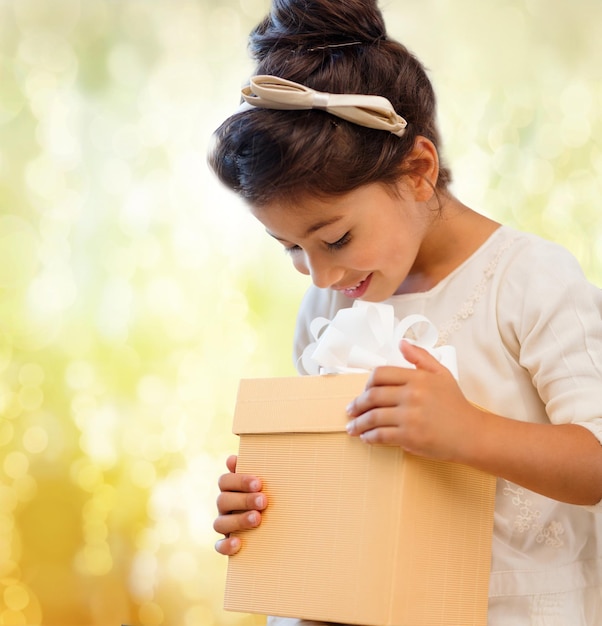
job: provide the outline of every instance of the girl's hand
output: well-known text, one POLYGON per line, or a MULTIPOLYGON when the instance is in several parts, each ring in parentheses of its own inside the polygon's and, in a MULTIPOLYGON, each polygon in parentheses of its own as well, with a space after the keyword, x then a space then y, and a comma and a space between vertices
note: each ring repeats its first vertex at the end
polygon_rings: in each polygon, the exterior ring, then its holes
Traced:
POLYGON ((229 556, 239 551, 240 547, 240 539, 236 537, 230 537, 230 533, 257 527, 261 522, 261 512, 267 505, 267 498, 261 491, 261 481, 256 477, 243 474, 236 474, 237 456, 231 455, 226 462, 229 472, 220 477, 218 483, 221 492, 217 499, 218 516, 213 525, 215 531, 225 535, 225 539, 220 539, 215 546, 217 552, 229 556))
POLYGON ((348 413, 351 419, 346 428, 351 436, 359 436, 366 443, 399 446, 409 452, 425 457, 443 460, 463 461, 465 447, 475 435, 482 412, 466 400, 451 373, 426 351, 406 341, 401 341, 400 348, 403 355, 416 369, 386 366, 375 369, 368 381, 365 391, 348 406, 348 413))

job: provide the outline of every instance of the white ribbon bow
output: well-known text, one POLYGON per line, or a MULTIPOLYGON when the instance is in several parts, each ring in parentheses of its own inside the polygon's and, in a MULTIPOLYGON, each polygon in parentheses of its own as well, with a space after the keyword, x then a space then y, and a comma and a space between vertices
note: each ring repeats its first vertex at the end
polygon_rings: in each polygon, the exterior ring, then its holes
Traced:
POLYGON ((426 350, 458 378, 455 347, 449 346, 436 346, 438 338, 437 329, 428 318, 418 314, 410 315, 399 321, 395 318, 393 306, 385 304, 364 302, 356 300, 351 308, 339 310, 331 321, 324 318, 315 318, 310 325, 310 331, 316 341, 307 346, 301 357, 302 368, 309 374, 322 374, 364 372, 383 365, 415 368, 402 356, 399 346, 401 339, 405 339, 426 350), (407 337, 411 330, 413 337, 407 337))
POLYGON ((382 130, 387 130, 396 136, 403 136, 407 124, 406 120, 397 114, 389 100, 381 96, 357 94, 332 94, 315 90, 298 83, 270 75, 259 75, 251 77, 249 86, 243 88, 241 92, 244 102, 239 110, 245 110, 254 107, 283 110, 297 110, 320 109, 338 117, 362 126, 382 130))

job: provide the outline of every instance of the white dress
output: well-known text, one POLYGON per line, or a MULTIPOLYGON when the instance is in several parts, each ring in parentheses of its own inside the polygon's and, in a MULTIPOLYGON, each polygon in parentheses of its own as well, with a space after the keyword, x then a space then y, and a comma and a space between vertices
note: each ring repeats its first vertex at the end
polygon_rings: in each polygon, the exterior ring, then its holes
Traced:
MULTIPOLYGON (((502 226, 464 263, 428 292, 393 296, 386 302, 393 305, 399 319, 415 312, 426 316, 439 328, 440 342, 456 346, 460 385, 467 399, 493 412, 519 420, 543 423, 576 423, 588 428, 602 443, 602 291, 587 282, 575 258, 562 247, 537 237, 502 226)), ((558 502, 498 478, 489 602, 489 626, 602 626, 602 506, 582 507, 558 502)), ((339 308, 351 306, 353 302, 337 292, 311 287, 301 304, 295 340, 296 358, 311 340, 308 325, 317 315, 331 319, 339 308)), ((285 626, 314 624, 281 618, 269 618, 270 626, 285 626)))

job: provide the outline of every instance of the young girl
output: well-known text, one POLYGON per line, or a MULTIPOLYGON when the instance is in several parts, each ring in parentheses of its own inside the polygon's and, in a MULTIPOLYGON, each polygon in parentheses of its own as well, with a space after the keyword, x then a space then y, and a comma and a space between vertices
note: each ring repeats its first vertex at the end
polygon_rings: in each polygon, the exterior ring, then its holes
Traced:
MULTIPOLYGON (((249 38, 257 75, 243 93, 246 103, 218 129, 210 163, 222 181, 244 198, 269 235, 282 243, 297 270, 310 276, 313 283, 300 308, 295 341, 296 358, 310 341, 309 324, 318 315, 332 319, 339 308, 351 306, 355 299, 392 304, 398 319, 414 313, 426 315, 438 328, 441 341, 457 349, 459 382, 427 352, 403 341, 399 349, 416 368, 379 367, 373 372, 364 392, 349 405, 349 433, 368 444, 396 445, 415 454, 467 464, 498 476, 489 607, 489 626, 600 626, 602 615, 602 293, 587 282, 574 258, 559 246, 500 225, 464 205, 448 191, 450 172, 440 159, 434 95, 422 65, 404 46, 388 37, 376 3, 369 0, 275 0, 270 14, 255 29, 249 38)), ((268 503, 257 477, 235 474, 236 457, 228 458, 229 473, 221 477, 215 530, 226 537, 217 543, 218 552, 232 556, 241 546, 231 532, 258 526, 268 503)), ((271 624, 287 624, 292 620, 274 619, 271 624)))

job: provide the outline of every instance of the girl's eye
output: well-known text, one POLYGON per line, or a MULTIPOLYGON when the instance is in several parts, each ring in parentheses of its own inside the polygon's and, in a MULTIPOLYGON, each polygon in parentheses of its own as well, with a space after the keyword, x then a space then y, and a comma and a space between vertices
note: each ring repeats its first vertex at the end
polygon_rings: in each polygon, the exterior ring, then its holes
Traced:
POLYGON ((300 246, 296 245, 291 245, 293 246, 285 246, 284 249, 285 253, 289 254, 293 254, 298 252, 301 250, 300 246))
POLYGON ((331 243, 327 243, 327 247, 331 250, 337 250, 345 246, 351 240, 350 232, 346 232, 340 239, 336 241, 331 243))

